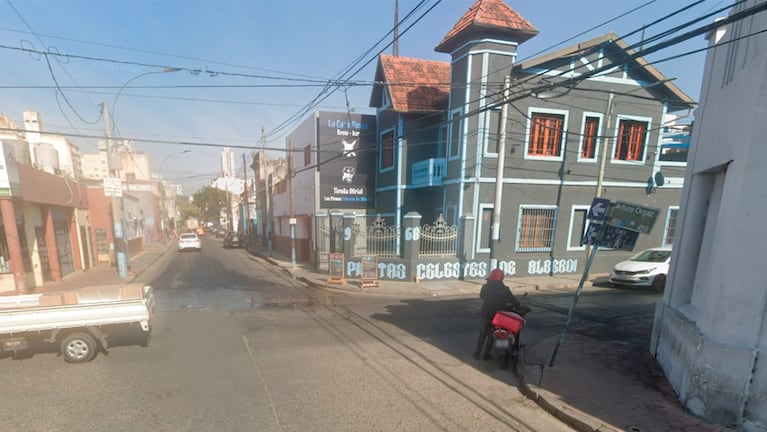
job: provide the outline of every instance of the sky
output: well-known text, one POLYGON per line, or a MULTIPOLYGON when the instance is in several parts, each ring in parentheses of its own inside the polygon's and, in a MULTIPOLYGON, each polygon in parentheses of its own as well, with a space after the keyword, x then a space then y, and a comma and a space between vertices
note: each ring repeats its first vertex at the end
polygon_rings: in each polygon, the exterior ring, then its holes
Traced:
MULTIPOLYGON (((108 106, 117 136, 134 141, 134 149, 148 154, 153 169, 182 187, 187 195, 208 184, 221 170, 220 155, 223 147, 231 146, 242 174, 242 156, 261 146, 262 129, 266 135, 265 148, 274 156, 284 156, 285 135, 314 110, 374 113, 369 104, 378 53, 390 54, 395 0, 0 0, 0 111, 23 127, 22 112, 28 109, 40 112, 44 132, 64 134, 85 153, 95 153, 98 141, 104 137, 103 103, 108 106), (328 80, 347 79, 349 84, 321 94, 328 80), (322 95, 319 105, 306 106, 322 95)), ((519 62, 613 31, 623 37, 664 16, 693 4, 688 10, 644 30, 646 39, 732 4, 721 0, 506 0, 507 4, 533 24, 540 33, 517 48, 519 62)), ((475 0, 399 0, 400 31, 399 55, 448 62, 450 56, 433 50, 475 0)), ((654 65, 695 101, 699 98, 705 55, 704 51, 654 65)), ((704 48, 708 44, 701 35, 646 57, 651 62, 704 48)), ((712 16, 681 31, 686 31, 713 22, 712 16)), ((626 38, 630 44, 641 41, 642 31, 626 38)))

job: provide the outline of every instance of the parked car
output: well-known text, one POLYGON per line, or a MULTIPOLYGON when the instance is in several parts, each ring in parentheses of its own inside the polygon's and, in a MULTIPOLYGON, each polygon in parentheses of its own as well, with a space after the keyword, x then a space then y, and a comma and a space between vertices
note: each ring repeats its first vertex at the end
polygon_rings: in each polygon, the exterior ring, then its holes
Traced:
POLYGON ((671 256, 671 248, 651 248, 641 252, 626 261, 621 262, 615 265, 609 279, 610 282, 617 285, 649 287, 660 290, 664 288, 669 268, 671 256))
POLYGON ((225 235, 223 244, 224 248, 233 248, 231 247, 237 248, 242 245, 242 239, 240 235, 237 231, 230 231, 225 235))
POLYGON ((178 240, 178 251, 181 252, 190 249, 198 251, 201 251, 201 241, 199 237, 196 233, 192 232, 190 233, 182 233, 178 240))
POLYGON ((214 229, 215 237, 216 238, 224 238, 226 234, 226 229, 223 227, 219 226, 214 229))

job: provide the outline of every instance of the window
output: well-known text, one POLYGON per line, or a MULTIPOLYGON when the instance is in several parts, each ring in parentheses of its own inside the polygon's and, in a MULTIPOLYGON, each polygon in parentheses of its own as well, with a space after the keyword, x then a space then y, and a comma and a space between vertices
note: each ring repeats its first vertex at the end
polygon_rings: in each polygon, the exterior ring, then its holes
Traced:
POLYGON ((648 128, 648 123, 644 121, 621 119, 620 121, 618 134, 614 157, 615 160, 630 161, 644 161, 645 146, 648 128))
POLYGON ((311 145, 308 145, 304 147, 304 166, 309 166, 311 163, 311 145))
POLYGON ((493 109, 488 112, 489 124, 486 135, 486 144, 485 148, 487 153, 493 153, 497 154, 499 147, 501 109, 493 109))
POLYGON ((382 148, 381 149, 381 170, 394 167, 394 129, 384 133, 381 137, 382 148))
POLYGON ((520 207, 520 213, 519 228, 517 246, 518 252, 543 252, 552 250, 554 237, 557 213, 555 207, 520 207))
POLYGON ((598 143, 599 129, 600 118, 596 117, 590 117, 590 116, 585 119, 582 135, 582 142, 580 155, 580 159, 596 159, 596 151, 598 143))
POLYGON ((586 217, 589 210, 589 206, 573 206, 571 217, 570 228, 567 250, 585 250, 584 239, 588 222, 586 217))
POLYGON ((493 207, 491 206, 489 207, 484 207, 480 208, 480 215, 481 219, 479 223, 480 224, 479 241, 478 246, 479 252, 485 251, 490 252, 490 244, 492 229, 492 221, 493 207))
POLYGON ((663 242, 663 246, 672 246, 675 234, 677 223, 678 207, 670 207, 668 212, 664 237, 663 242))
POLYGON ((562 144, 564 121, 565 116, 558 114, 533 113, 530 118, 530 129, 527 154, 530 156, 549 157, 560 157, 562 144))
POLYGON ((457 158, 460 154, 460 150, 462 134, 461 126, 462 122, 461 115, 461 110, 459 109, 452 112, 450 116, 450 131, 449 154, 449 158, 452 159, 457 158))
POLYGON ((447 153, 447 143, 448 129, 447 125, 444 125, 439 128, 438 133, 438 149, 437 158, 444 158, 447 153))

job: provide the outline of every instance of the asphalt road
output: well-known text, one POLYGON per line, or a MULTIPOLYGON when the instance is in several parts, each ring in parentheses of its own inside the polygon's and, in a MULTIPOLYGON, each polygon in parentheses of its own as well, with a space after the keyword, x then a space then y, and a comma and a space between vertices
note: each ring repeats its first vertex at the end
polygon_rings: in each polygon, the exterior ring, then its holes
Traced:
MULTIPOLYGON (((272 266, 237 249, 222 249, 220 239, 205 237, 202 252, 169 253, 139 279, 155 288, 158 306, 149 347, 130 345, 130 339, 89 363, 70 366, 54 353, 39 352, 23 360, 0 359, 0 380, 4 415, 0 416, 0 430, 59 431, 381 431, 407 430, 430 431, 564 431, 571 430, 520 394, 513 372, 469 358, 476 335, 479 300, 471 297, 407 300, 365 297, 327 297, 323 292, 306 288, 272 266)), ((571 297, 527 298, 536 304, 539 319, 551 318, 553 328, 571 297)), ((617 311, 606 297, 585 310, 617 311)), ((631 301, 626 301, 626 311, 619 316, 631 315, 631 301)))

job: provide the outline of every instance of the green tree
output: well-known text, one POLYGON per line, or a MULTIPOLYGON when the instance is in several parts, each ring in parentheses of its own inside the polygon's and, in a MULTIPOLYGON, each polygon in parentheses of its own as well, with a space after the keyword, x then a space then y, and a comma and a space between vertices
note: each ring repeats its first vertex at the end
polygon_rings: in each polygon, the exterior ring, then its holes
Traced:
POLYGON ((191 202, 191 197, 185 196, 179 196, 177 199, 177 204, 181 214, 181 220, 185 221, 191 218, 199 219, 201 217, 201 213, 199 209, 191 202))
POLYGON ((222 190, 208 186, 206 186, 193 194, 192 198, 192 202, 199 212, 199 218, 205 221, 218 221, 222 209, 227 209, 227 192, 222 190))

